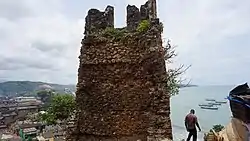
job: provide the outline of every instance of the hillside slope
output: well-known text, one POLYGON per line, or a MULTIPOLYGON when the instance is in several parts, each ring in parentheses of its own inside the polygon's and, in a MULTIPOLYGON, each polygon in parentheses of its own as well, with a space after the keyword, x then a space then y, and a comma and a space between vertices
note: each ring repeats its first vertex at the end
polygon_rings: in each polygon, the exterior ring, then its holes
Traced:
POLYGON ((6 82, 1 82, 0 85, 0 95, 3 95, 8 96, 13 95, 11 96, 18 94, 30 94, 34 93, 39 90, 41 90, 47 88, 47 87, 52 89, 56 91, 57 92, 65 92, 65 89, 68 89, 68 91, 75 92, 76 88, 75 85, 65 85, 53 84, 41 82, 23 81, 8 81, 6 82))

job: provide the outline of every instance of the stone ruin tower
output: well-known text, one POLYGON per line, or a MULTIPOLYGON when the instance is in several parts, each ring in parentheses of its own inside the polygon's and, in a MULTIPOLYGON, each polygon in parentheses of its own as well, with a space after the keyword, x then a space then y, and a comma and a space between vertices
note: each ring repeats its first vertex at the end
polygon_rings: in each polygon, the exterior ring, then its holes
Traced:
POLYGON ((143 5, 139 9, 135 6, 127 5, 127 26, 124 28, 114 28, 114 8, 111 6, 107 6, 106 10, 102 12, 96 9, 90 9, 86 18, 85 32, 85 36, 82 41, 78 79, 76 98, 78 109, 76 127, 75 131, 71 133, 71 140, 82 141, 153 141, 165 139, 172 139, 172 133, 170 115, 170 109, 169 102, 170 96, 166 91, 166 82, 165 84, 166 69, 161 35, 163 28, 156 15, 156 1, 152 0, 143 5))

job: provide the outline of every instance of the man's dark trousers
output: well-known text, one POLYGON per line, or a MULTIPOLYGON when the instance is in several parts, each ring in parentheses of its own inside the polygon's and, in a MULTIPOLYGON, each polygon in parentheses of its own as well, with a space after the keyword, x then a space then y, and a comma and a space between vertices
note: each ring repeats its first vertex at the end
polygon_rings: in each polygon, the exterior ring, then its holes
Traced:
POLYGON ((188 130, 189 132, 188 137, 186 141, 190 141, 191 137, 193 138, 193 141, 197 141, 197 130, 195 129, 190 129, 188 130))

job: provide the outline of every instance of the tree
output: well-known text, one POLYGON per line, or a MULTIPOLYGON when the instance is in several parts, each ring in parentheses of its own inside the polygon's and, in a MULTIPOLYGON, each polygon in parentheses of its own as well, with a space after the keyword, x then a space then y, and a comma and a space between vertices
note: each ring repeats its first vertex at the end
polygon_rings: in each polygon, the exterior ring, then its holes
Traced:
POLYGON ((42 102, 46 104, 45 105, 49 103, 51 100, 53 96, 53 92, 52 91, 42 90, 43 91, 38 91, 37 94, 38 97, 40 97, 42 102))
POLYGON ((49 110, 49 112, 54 113, 57 120, 58 119, 67 119, 75 109, 75 99, 73 95, 65 94, 58 94, 54 96, 52 100, 51 106, 49 110))
MULTIPOLYGON (((190 66, 186 67, 186 69, 184 65, 179 66, 181 67, 175 68, 171 68, 167 70, 167 75, 165 80, 168 93, 172 96, 173 96, 179 93, 179 89, 181 84, 184 80, 180 78, 180 75, 184 73, 190 66)), ((173 63, 173 58, 177 56, 176 52, 175 51, 175 46, 172 46, 170 43, 170 39, 169 41, 168 39, 167 44, 163 49, 164 49, 164 57, 167 64, 169 65, 173 63)), ((189 84, 188 82, 187 86, 189 84)))
POLYGON ((75 109, 76 104, 75 101, 75 97, 73 95, 65 94, 55 94, 54 96, 53 94, 52 100, 48 109, 46 112, 46 113, 40 115, 40 119, 41 119, 49 124, 55 124, 56 122, 56 120, 64 120, 69 118, 73 113, 75 109))
POLYGON ((49 125, 57 124, 56 123, 56 118, 54 114, 52 113, 51 113, 45 112, 47 113, 42 113, 44 114, 39 113, 38 118, 39 120, 45 122, 49 125))

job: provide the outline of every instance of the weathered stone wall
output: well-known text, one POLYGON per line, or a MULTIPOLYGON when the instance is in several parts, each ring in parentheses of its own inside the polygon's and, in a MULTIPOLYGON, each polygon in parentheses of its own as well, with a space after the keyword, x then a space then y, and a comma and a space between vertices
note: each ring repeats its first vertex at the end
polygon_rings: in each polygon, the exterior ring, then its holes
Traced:
POLYGON ((134 5, 128 5, 127 8, 127 29, 131 31, 132 30, 136 30, 137 26, 139 25, 140 21, 145 20, 152 20, 157 18, 156 15, 156 0, 149 0, 143 5, 141 5, 140 10, 134 5))
POLYGON ((135 31, 141 20, 149 20, 148 12, 150 8, 147 1, 146 5, 142 6, 140 11, 134 6, 128 6, 127 29, 113 29, 113 31, 106 31, 107 27, 113 27, 113 13, 114 9, 112 7, 108 8, 110 12, 101 12, 97 10, 91 9, 86 19, 86 23, 85 36, 82 42, 78 80, 76 96, 78 106, 77 123, 76 131, 72 133, 72 140, 87 141, 135 141, 139 140, 144 141, 154 141, 165 138, 172 138, 171 122, 170 119, 169 95, 166 91, 165 81, 166 71, 161 37, 162 27, 157 18, 150 20, 150 25, 147 31, 143 32, 135 31))
POLYGON ((85 33, 86 35, 89 34, 96 32, 99 30, 102 30, 108 27, 114 27, 114 8, 111 6, 107 6, 107 7, 104 12, 102 12, 96 9, 90 9, 88 12, 88 14, 85 19, 86 23, 85 24, 85 33))

